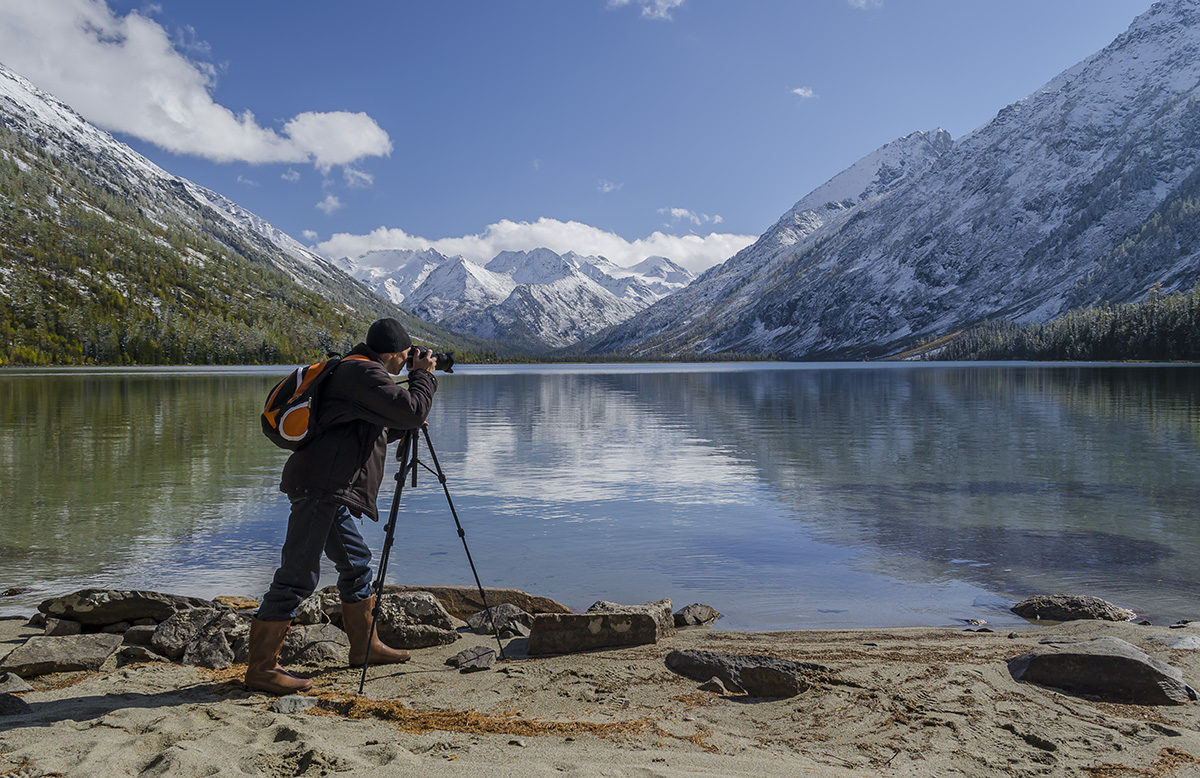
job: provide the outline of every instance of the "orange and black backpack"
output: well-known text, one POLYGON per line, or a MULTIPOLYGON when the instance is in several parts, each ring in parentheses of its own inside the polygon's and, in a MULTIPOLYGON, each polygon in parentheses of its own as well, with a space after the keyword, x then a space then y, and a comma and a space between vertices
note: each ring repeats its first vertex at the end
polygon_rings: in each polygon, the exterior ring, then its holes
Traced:
POLYGON ((301 366, 278 382, 270 393, 260 418, 263 433, 276 445, 287 450, 295 451, 317 435, 320 430, 317 424, 317 415, 320 386, 342 360, 371 361, 367 356, 353 355, 344 358, 337 357, 305 366, 301 366))

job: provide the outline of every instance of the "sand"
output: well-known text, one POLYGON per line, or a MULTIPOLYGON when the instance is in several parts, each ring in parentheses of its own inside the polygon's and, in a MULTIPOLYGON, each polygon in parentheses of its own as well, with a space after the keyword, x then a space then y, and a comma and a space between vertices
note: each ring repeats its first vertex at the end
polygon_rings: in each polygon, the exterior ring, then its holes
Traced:
MULTIPOLYGON (((297 714, 273 712, 274 697, 244 690, 238 665, 222 672, 158 663, 30 679, 34 690, 20 695, 32 707, 32 715, 0 717, 0 776, 334 776, 929 776, 1200 776, 1200 705, 1157 707, 1105 704, 1012 680, 1004 660, 1028 651, 1047 635, 1118 636, 1182 670, 1191 685, 1200 687, 1200 651, 1175 651, 1147 639, 1156 635, 1200 635, 1200 623, 1177 629, 1102 622, 1073 622, 998 632, 924 628, 753 633, 700 629, 684 630, 656 645, 551 657, 526 657, 520 640, 508 644, 509 659, 487 672, 464 674, 445 665, 446 658, 468 646, 496 642, 469 634, 452 646, 419 650, 407 665, 371 667, 363 696, 357 696, 360 671, 340 666, 293 668, 314 679, 315 706, 297 714), (822 664, 830 671, 799 697, 765 700, 699 690, 700 683, 668 671, 663 658, 674 648, 694 648, 732 654, 756 653, 822 664)), ((20 622, 0 622, 0 654, 34 633, 20 622)))

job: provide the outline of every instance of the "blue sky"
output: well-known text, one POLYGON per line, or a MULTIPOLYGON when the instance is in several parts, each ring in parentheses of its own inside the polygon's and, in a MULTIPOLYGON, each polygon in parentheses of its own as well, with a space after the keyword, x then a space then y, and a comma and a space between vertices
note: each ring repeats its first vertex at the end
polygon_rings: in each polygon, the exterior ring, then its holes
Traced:
POLYGON ((945 128, 957 139, 1119 35, 1150 0, 553 0, 252 0, 0 0, 0 60, 171 172, 223 193, 304 242, 336 256, 378 248, 433 248, 485 262, 499 250, 541 247, 606 255, 623 266, 662 253, 697 271, 723 260, 759 235, 797 200, 871 150, 913 131, 945 128))

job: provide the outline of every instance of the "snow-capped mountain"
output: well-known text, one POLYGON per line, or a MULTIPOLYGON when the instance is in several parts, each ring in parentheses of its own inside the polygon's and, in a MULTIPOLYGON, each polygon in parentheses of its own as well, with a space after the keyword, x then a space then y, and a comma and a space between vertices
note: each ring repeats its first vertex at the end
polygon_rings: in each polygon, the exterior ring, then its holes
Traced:
POLYGON ((370 252, 354 259, 342 258, 335 263, 380 295, 405 306, 419 316, 452 329, 540 351, 567 346, 626 319, 638 311, 686 286, 696 276, 664 257, 651 257, 632 268, 621 268, 605 258, 539 248, 529 251, 503 251, 483 266, 459 256, 449 258, 431 249, 370 252))
MULTIPOLYGON (((344 347, 343 339, 359 329, 358 322, 377 315, 397 315, 428 341, 445 342, 446 333, 419 321, 367 289, 329 261, 228 198, 168 172, 93 125, 61 101, 0 64, 0 129, 9 139, 0 151, 0 160, 10 166, 7 181, 18 190, 0 194, 0 202, 24 202, 18 213, 6 214, 6 230, 14 230, 18 221, 55 225, 61 236, 54 256, 43 260, 44 250, 13 232, 0 253, 0 303, 15 299, 13 285, 45 283, 47 277, 55 287, 47 301, 50 319, 70 309, 69 325, 60 325, 59 336, 97 350, 95 332, 111 333, 112 343, 157 343, 140 356, 125 351, 84 353, 78 358, 99 359, 192 359, 281 358, 288 348, 344 347), (211 331, 213 338, 240 345, 215 358, 200 345, 185 354, 167 355, 161 341, 185 334, 194 340, 211 331), (81 226, 81 213, 115 226, 104 245, 73 255, 74 247, 92 240, 95 230, 81 226), (118 297, 135 311, 112 323, 115 314, 98 301, 118 297), (110 269, 94 274, 89 254, 110 269), (254 305, 227 302, 234 297, 257 301, 254 305), (296 314, 290 325, 281 320, 290 310, 296 314)), ((46 325, 30 322, 31 331, 46 325)))
POLYGON ((626 350, 632 353, 751 352, 806 359, 879 355, 995 317, 1041 322, 1080 305, 1141 299, 1156 282, 1168 291, 1192 286, 1200 273, 1200 236, 1194 226, 1174 230, 1171 245, 1130 255, 1145 226, 1186 213, 1200 191, 1200 1, 1163 0, 1142 15, 1109 46, 1051 80, 1027 98, 1001 110, 992 121, 952 145, 944 132, 919 133, 884 146, 801 200, 753 245, 677 293, 586 344, 593 351, 626 350))

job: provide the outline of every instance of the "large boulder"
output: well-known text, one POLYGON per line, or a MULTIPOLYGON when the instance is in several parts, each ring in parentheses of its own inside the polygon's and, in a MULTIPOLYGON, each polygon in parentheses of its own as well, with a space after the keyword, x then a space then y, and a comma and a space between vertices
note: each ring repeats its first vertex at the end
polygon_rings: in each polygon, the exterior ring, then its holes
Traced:
POLYGON ((1013 606, 1010 610, 1017 615, 1030 620, 1068 621, 1076 620, 1130 621, 1137 615, 1132 611, 1115 605, 1097 597, 1084 595, 1056 594, 1029 597, 1013 606))
POLYGON ((666 666, 675 672, 698 681, 720 680, 726 689, 733 691, 741 690, 753 697, 793 697, 805 691, 809 685, 808 676, 814 673, 827 674, 829 669, 821 665, 794 661, 759 655, 729 655, 697 650, 673 650, 666 658, 666 666))
POLYGON ((92 588, 83 590, 61 597, 44 600, 37 609, 46 616, 69 620, 88 625, 103 626, 120 622, 133 622, 147 618, 161 623, 179 611, 194 608, 212 608, 215 604, 210 600, 148 591, 108 590, 92 588))
POLYGON ((330 624, 292 626, 280 654, 280 662, 285 665, 292 664, 317 664, 330 663, 345 664, 348 659, 349 641, 344 631, 330 624))
POLYGON ((393 647, 404 649, 416 649, 453 643, 461 637, 454 627, 449 613, 433 595, 427 592, 411 591, 402 593, 383 594, 379 606, 377 633, 384 642, 393 647))
POLYGON ((1146 705, 1169 705, 1184 704, 1197 699, 1197 692, 1186 683, 1180 670, 1149 656, 1126 641, 1113 637, 1102 637, 1091 640, 1050 644, 1008 660, 1009 671, 1015 680, 1051 687, 1073 694, 1099 698, 1105 701, 1146 705))
POLYGON ((25 678, 51 673, 87 670, 97 670, 115 653, 122 643, 121 635, 96 633, 92 634, 59 637, 35 636, 11 651, 0 663, 0 672, 7 672, 25 678))
POLYGON ((532 655, 572 653, 605 648, 657 643, 659 632, 659 625, 650 613, 609 613, 597 612, 584 614, 536 614, 528 641, 527 654, 532 655))
POLYGON ((246 658, 244 648, 248 637, 250 616, 244 612, 236 612, 223 607, 197 608, 180 611, 159 625, 151 636, 149 644, 156 652, 181 663, 215 669, 221 669, 246 658))
POLYGON ((599 601, 595 603, 588 609, 587 613, 627 613, 631 614, 642 613, 649 615, 654 619, 657 631, 656 640, 672 635, 675 631, 675 623, 672 611, 672 601, 668 599, 662 599, 658 601, 636 605, 624 605, 606 601, 599 601))
POLYGON ((681 609, 673 614, 674 625, 678 628, 697 626, 708 626, 715 622, 721 614, 710 606, 698 603, 693 603, 681 609))

